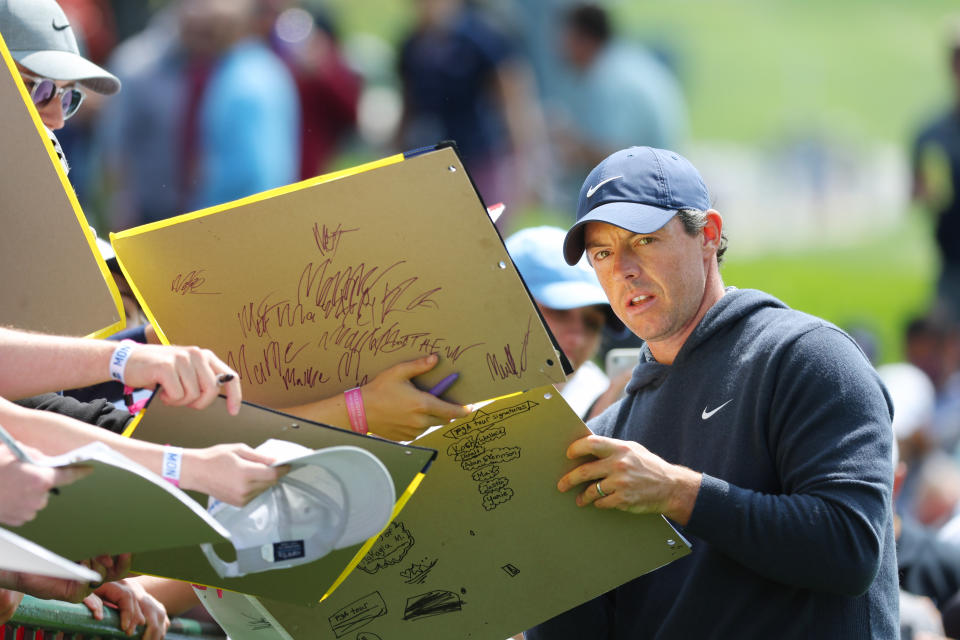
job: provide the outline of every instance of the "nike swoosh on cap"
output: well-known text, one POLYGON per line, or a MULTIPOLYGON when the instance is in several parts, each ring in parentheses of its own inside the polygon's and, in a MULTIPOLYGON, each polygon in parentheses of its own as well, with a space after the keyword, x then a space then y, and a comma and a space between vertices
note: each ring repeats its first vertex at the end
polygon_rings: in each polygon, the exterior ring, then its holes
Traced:
POLYGON ((51 24, 52 24, 53 29, 57 31, 62 31, 70 27, 69 23, 59 26, 56 24, 55 19, 53 19, 51 24))
POLYGON ((706 407, 704 409, 701 416, 703 420, 707 420, 732 401, 731 399, 712 410, 708 411, 706 407))
POLYGON ((592 197, 597 190, 602 186, 607 183, 613 180, 618 179, 624 177, 621 175, 608 178, 589 188, 586 194, 587 199, 588 198, 592 197))

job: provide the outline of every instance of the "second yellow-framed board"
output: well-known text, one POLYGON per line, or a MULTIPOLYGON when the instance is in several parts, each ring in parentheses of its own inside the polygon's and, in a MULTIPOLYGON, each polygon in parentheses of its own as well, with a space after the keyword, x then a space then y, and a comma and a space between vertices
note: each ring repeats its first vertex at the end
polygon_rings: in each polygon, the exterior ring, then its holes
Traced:
POLYGON ((241 616, 229 616, 231 608, 257 612, 254 620, 264 619, 274 629, 257 635, 265 639, 399 640, 446 639, 502 640, 635 578, 690 554, 690 544, 661 516, 576 506, 575 496, 583 487, 563 494, 556 489, 560 477, 586 460, 571 460, 564 455, 570 443, 591 433, 554 388, 545 386, 491 402, 469 416, 433 431, 414 443, 440 452, 424 482, 395 520, 381 534, 358 565, 326 600, 306 606, 276 597, 210 598, 203 600, 217 619, 240 621, 239 626, 225 630, 233 637, 252 637, 241 616))
POLYGON ((170 342, 209 347, 241 374, 246 399, 275 408, 289 407, 332 395, 363 383, 392 364, 433 353, 440 355, 440 365, 417 382, 427 387, 455 370, 461 377, 444 397, 463 404, 565 379, 563 361, 454 149, 442 147, 412 157, 396 156, 339 174, 333 174, 216 207, 111 235, 119 261, 163 337, 170 342))

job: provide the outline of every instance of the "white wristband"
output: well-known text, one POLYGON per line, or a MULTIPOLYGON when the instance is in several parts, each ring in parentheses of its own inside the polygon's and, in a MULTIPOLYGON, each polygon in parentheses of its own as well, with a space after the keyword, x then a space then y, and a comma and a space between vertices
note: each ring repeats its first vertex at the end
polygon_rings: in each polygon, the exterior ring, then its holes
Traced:
POLYGON ((131 340, 123 340, 118 344, 110 358, 109 365, 109 372, 112 379, 125 384, 124 375, 126 365, 132 352, 138 344, 131 340))
POLYGON ((178 487, 181 473, 182 459, 183 448, 166 445, 163 449, 162 477, 169 482, 178 487))

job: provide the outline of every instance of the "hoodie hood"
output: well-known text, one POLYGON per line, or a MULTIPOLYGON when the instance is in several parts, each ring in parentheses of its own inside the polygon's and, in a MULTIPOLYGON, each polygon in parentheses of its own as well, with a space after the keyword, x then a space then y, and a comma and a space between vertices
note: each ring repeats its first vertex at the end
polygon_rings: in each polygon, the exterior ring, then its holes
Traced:
POLYGON ((626 393, 631 394, 648 385, 659 383, 669 372, 672 367, 680 363, 698 348, 712 337, 728 330, 742 319, 757 310, 766 307, 771 308, 788 309, 787 305, 770 295, 758 290, 727 287, 725 294, 714 306, 709 309, 679 351, 673 365, 662 364, 655 360, 646 343, 642 346, 639 360, 625 389, 626 393))

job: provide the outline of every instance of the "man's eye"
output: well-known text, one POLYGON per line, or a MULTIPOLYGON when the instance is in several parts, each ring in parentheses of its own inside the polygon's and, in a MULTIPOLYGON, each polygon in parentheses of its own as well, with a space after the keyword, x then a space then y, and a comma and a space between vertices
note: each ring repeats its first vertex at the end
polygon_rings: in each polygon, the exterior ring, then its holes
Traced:
POLYGON ((601 260, 609 256, 610 253, 609 250, 599 250, 594 253, 593 257, 594 261, 601 260))
POLYGON ((636 239, 636 244, 643 246, 652 243, 654 240, 654 238, 650 236, 643 236, 636 239))

